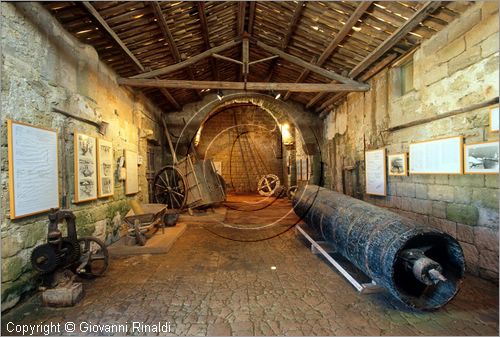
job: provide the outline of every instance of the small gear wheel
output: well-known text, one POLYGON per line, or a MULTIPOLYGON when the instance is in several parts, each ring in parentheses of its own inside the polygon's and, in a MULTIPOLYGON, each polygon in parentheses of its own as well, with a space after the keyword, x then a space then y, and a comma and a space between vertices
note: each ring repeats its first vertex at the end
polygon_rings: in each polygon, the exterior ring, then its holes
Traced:
POLYGON ((74 242, 67 238, 62 238, 61 248, 64 252, 61 256, 62 265, 67 266, 72 264, 78 260, 80 256, 80 246, 78 242, 74 242))
POLYGON ((280 182, 279 177, 274 174, 269 174, 262 176, 258 183, 258 193, 263 196, 271 196, 275 193, 276 189, 280 186, 280 182))
POLYGON ((38 246, 32 251, 31 258, 31 262, 34 269, 42 273, 49 273, 55 270, 59 266, 60 262, 60 258, 52 245, 48 244, 43 244, 38 246))

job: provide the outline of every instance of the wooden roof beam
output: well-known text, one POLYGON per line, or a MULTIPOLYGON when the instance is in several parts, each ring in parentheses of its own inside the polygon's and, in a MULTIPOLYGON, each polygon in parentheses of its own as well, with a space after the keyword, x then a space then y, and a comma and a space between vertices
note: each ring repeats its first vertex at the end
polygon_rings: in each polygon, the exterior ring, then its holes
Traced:
MULTIPOLYGON (((153 10, 154 15, 164 37, 167 41, 175 61, 177 63, 182 62, 181 57, 176 43, 166 21, 161 8, 157 1, 148 2, 153 10)), ((187 67, 186 70, 190 78, 194 80, 195 76, 193 71, 191 67, 187 67)), ((201 94, 196 90, 197 95, 201 98, 201 94)))
POLYGON ((236 90, 287 90, 301 92, 321 92, 364 91, 370 90, 368 85, 350 84, 326 83, 278 83, 256 82, 249 82, 245 83, 241 82, 209 81, 177 80, 142 79, 119 78, 118 83, 122 85, 141 87, 192 89, 213 89, 236 90))
POLYGON ((253 31, 255 16, 256 1, 251 1, 250 4, 249 8, 248 27, 247 31, 251 36, 253 32, 253 31))
MULTIPOLYGON (((209 32, 207 20, 205 12, 205 6, 203 1, 197 1, 196 4, 197 4, 198 14, 199 15, 202 34, 205 46, 205 49, 208 50, 211 48, 209 36, 209 32)), ((219 80, 219 75, 217 62, 214 58, 210 58, 211 67, 212 71, 213 77, 215 80, 219 80)))
POLYGON ((224 44, 210 49, 198 54, 178 63, 164 67, 151 71, 146 72, 130 77, 133 78, 149 78, 157 76, 163 75, 177 71, 191 65, 215 54, 231 48, 240 44, 241 42, 241 38, 235 38, 235 39, 224 44))
POLYGON ((275 54, 289 62, 290 62, 304 68, 311 70, 311 71, 330 79, 346 84, 354 84, 362 86, 366 86, 366 84, 361 83, 336 73, 336 72, 322 68, 309 62, 305 61, 300 58, 282 51, 282 50, 268 45, 260 41, 256 40, 256 45, 262 49, 272 54, 275 54))
MULTIPOLYGON (((322 66, 326 60, 330 57, 333 52, 343 40, 351 31, 352 29, 361 17, 371 5, 373 1, 362 1, 358 6, 348 20, 320 56, 315 63, 319 66, 322 66)), ((306 79, 310 72, 309 70, 305 69, 300 75, 296 82, 302 82, 306 79)), ((284 100, 288 99, 291 93, 287 92, 284 97, 284 100)))
POLYGON ((245 26, 246 5, 246 1, 239 1, 238 4, 237 23, 237 35, 240 36, 243 34, 245 26))
MULTIPOLYGON (((291 20, 288 26, 287 31, 283 40, 281 48, 284 52, 287 49, 289 42, 295 31, 297 25, 301 17, 303 11, 307 3, 303 1, 299 1, 296 6, 291 20)), ((266 80, 268 82, 271 80, 277 64, 277 60, 273 60, 270 66, 269 74, 266 80)))
MULTIPOLYGON (((429 14, 433 12, 441 6, 441 1, 427 1, 421 8, 417 10, 411 18, 410 18, 402 25, 381 44, 362 61, 349 72, 349 76, 355 78, 374 63, 385 53, 393 47, 426 18, 429 14)), ((319 93, 306 104, 307 109, 323 98, 324 94, 323 93, 319 93)))
MULTIPOLYGON (((105 31, 109 34, 116 44, 118 44, 121 48, 129 57, 133 61, 135 65, 142 73, 145 69, 138 59, 132 53, 125 44, 111 28, 104 19, 97 11, 89 2, 86 1, 81 3, 93 18, 100 24, 105 31)), ((179 110, 181 107, 179 103, 175 99, 166 89, 161 90, 161 92, 174 107, 179 110)))

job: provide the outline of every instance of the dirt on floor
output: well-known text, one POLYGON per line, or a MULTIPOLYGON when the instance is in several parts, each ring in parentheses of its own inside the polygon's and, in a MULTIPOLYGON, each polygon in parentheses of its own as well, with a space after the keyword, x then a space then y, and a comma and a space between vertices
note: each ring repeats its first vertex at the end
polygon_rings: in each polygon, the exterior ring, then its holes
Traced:
MULTIPOLYGON (((41 324, 59 326, 59 331, 51 331, 52 335, 250 335, 498 335, 498 286, 472 276, 467 276, 457 297, 440 310, 432 312, 417 312, 407 309, 386 293, 361 295, 322 259, 311 252, 289 227, 299 220, 293 215, 286 215, 277 225, 258 230, 239 229, 237 225, 251 227, 266 225, 274 217, 285 215, 290 208, 289 201, 281 200, 263 210, 255 210, 247 217, 242 210, 228 209, 226 225, 190 226, 167 254, 135 256, 112 260, 106 276, 90 281, 84 281, 85 298, 72 308, 42 308, 38 294, 2 315, 2 335, 19 334, 11 331, 16 325, 41 324), (254 241, 278 234, 284 233, 267 240, 254 241), (108 330, 121 328, 116 334, 108 330), (243 217, 250 220, 245 225, 243 217), (247 239, 254 242, 237 241, 247 239)), ((258 207, 233 201, 232 208, 258 207)))

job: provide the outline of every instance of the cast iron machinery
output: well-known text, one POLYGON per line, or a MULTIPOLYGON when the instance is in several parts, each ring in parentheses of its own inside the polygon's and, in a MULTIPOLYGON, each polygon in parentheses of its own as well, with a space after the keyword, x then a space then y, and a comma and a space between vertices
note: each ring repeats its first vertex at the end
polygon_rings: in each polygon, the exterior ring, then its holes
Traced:
POLYGON ((313 228, 344 257, 376 283, 385 288, 396 298, 409 307, 421 310, 433 310, 441 307, 451 300, 457 293, 464 273, 464 256, 461 246, 453 237, 439 230, 360 200, 315 185, 308 185, 299 189, 293 198, 294 210, 309 226, 313 228))
POLYGON ((52 209, 48 215, 49 219, 47 239, 47 243, 37 246, 33 251, 31 255, 31 261, 33 268, 42 274, 45 282, 52 283, 51 279, 57 271, 68 269, 82 276, 91 278, 103 275, 107 269, 109 264, 109 257, 107 249, 104 243, 96 237, 87 236, 78 238, 75 224, 76 216, 69 210, 52 209), (65 237, 59 227, 60 225, 65 223, 67 229, 65 237))

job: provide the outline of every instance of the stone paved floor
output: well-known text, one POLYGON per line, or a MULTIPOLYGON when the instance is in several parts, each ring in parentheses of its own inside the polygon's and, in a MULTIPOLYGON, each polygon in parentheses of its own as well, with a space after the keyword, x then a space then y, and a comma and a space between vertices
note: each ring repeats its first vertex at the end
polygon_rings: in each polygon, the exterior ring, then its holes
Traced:
POLYGON ((86 297, 76 307, 55 309, 39 307, 39 299, 35 296, 2 316, 2 334, 6 334, 5 325, 10 321, 17 323, 62 322, 87 322, 107 324, 141 321, 147 323, 170 322, 171 332, 162 335, 498 335, 498 290, 495 285, 471 276, 467 277, 457 297, 443 309, 430 313, 412 312, 402 307, 387 294, 360 295, 340 276, 296 238, 293 230, 267 241, 245 243, 227 240, 214 235, 199 227, 190 227, 168 254, 139 256, 113 260, 109 271, 104 277, 84 283, 86 297))

